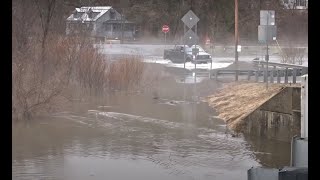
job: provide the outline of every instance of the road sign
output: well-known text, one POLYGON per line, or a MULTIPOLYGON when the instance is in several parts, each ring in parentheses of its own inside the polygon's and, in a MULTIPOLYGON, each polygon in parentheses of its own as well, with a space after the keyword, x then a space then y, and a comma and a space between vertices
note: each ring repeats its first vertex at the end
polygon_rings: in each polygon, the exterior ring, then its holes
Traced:
POLYGON ((275 25, 275 11, 273 10, 261 10, 260 13, 260 25, 275 25))
MULTIPOLYGON (((184 45, 189 45, 187 46, 191 47, 198 44, 199 39, 197 35, 197 23, 199 20, 199 18, 194 14, 192 10, 190 10, 182 17, 181 21, 182 20, 184 24, 184 38, 183 36, 184 41, 184 45), (186 33, 185 24, 189 29, 186 33), (195 33, 191 28, 195 26, 195 33)), ((185 56, 185 52, 184 55, 184 59, 186 59, 185 56)), ((196 68, 196 63, 194 63, 195 65, 195 70, 196 68)), ((194 51, 195 54, 198 51, 194 51)), ((185 61, 184 63, 184 69, 185 67, 185 61)), ((196 82, 196 77, 195 80, 196 82)))
POLYGON ((258 38, 259 42, 264 43, 269 42, 276 39, 277 34, 276 31, 277 26, 265 25, 259 25, 258 28, 258 38))
POLYGON ((168 25, 163 25, 162 28, 162 32, 167 33, 168 33, 170 29, 168 25))
POLYGON ((238 45, 237 48, 237 52, 241 52, 241 45, 238 45))
POLYGON ((193 29, 189 29, 185 34, 184 36, 184 40, 185 44, 189 46, 190 47, 198 43, 198 39, 199 39, 197 35, 191 30, 193 29))
POLYGON ((210 45, 210 39, 207 38, 205 43, 206 45, 210 45))
POLYGON ((195 25, 196 25, 199 20, 199 18, 194 14, 192 10, 189 10, 182 18, 181 20, 183 21, 185 25, 186 25, 190 28, 191 28, 195 25))

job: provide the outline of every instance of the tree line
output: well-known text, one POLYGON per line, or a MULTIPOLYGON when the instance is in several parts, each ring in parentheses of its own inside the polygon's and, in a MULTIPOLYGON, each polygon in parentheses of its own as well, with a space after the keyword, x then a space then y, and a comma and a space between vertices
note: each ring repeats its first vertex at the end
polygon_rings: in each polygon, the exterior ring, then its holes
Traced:
MULTIPOLYGON (((203 41, 206 36, 216 42, 234 42, 234 0, 140 0, 49 0, 40 1, 38 0, 31 0, 33 3, 26 2, 21 0, 14 0, 13 4, 19 5, 24 3, 23 7, 26 8, 23 13, 26 15, 19 14, 24 24, 28 24, 30 20, 32 25, 37 22, 32 20, 29 13, 35 13, 33 9, 40 9, 39 13, 42 13, 42 17, 48 17, 37 23, 47 23, 51 20, 51 28, 55 27, 55 32, 65 34, 65 20, 76 7, 87 6, 112 6, 117 10, 125 15, 126 19, 135 22, 142 36, 162 37, 161 28, 163 24, 168 24, 170 27, 169 39, 178 41, 183 33, 183 23, 181 20, 182 16, 191 9, 201 19, 198 23, 198 34, 203 41), (52 5, 54 1, 55 8, 50 10, 50 2, 52 5)), ((240 41, 245 40, 257 42, 259 20, 260 16, 260 10, 275 10, 276 14, 277 35, 279 40, 288 41, 307 41, 308 33, 308 11, 302 11, 289 9, 285 9, 280 0, 239 0, 239 27, 240 41)), ((47 30, 43 29, 43 35, 47 30)))

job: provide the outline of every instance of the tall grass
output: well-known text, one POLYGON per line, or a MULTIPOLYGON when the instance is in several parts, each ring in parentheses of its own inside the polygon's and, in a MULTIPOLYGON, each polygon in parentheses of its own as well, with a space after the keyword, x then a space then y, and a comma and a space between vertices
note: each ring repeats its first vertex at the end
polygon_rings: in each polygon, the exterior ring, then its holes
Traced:
POLYGON ((139 86, 140 81, 141 81, 144 70, 144 63, 142 62, 142 58, 141 56, 137 56, 131 55, 133 56, 124 56, 120 59, 110 64, 107 73, 108 84, 109 90, 129 90, 129 88, 134 88, 138 86, 139 86))

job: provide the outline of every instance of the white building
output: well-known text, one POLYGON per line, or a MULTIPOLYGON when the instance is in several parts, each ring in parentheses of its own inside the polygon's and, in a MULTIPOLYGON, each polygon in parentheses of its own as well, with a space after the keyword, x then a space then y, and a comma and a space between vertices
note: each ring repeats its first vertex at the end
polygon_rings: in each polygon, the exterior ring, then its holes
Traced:
POLYGON ((70 35, 78 33, 88 33, 92 37, 99 39, 121 39, 122 35, 124 39, 133 39, 135 35, 135 24, 124 19, 124 17, 114 9, 110 6, 97 6, 95 7, 86 7, 76 8, 72 13, 66 20, 66 34, 70 35))
POLYGON ((292 9, 303 10, 307 10, 308 8, 308 0, 281 0, 286 9, 292 9))

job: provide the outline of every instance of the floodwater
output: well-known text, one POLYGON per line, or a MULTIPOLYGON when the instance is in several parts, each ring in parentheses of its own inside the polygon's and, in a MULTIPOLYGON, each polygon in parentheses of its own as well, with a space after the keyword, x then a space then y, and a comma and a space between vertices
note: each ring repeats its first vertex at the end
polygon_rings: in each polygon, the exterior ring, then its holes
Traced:
POLYGON ((216 117, 217 113, 202 101, 204 97, 214 92, 217 88, 221 87, 221 83, 211 80, 202 80, 196 83, 182 83, 178 81, 173 69, 167 69, 167 73, 172 73, 172 78, 164 80, 159 82, 159 88, 150 93, 114 93, 93 102, 85 101, 75 103, 64 111, 59 112, 27 122, 13 123, 13 137, 12 159, 13 179, 19 180, 30 179, 34 180, 51 179, 76 180, 103 180, 107 179, 114 180, 140 180, 144 179, 161 180, 165 179, 172 180, 205 180, 209 179, 232 180, 247 179, 247 170, 253 166, 280 167, 289 165, 290 157, 290 144, 283 142, 262 139, 258 137, 235 137, 227 130, 224 122, 216 117))

